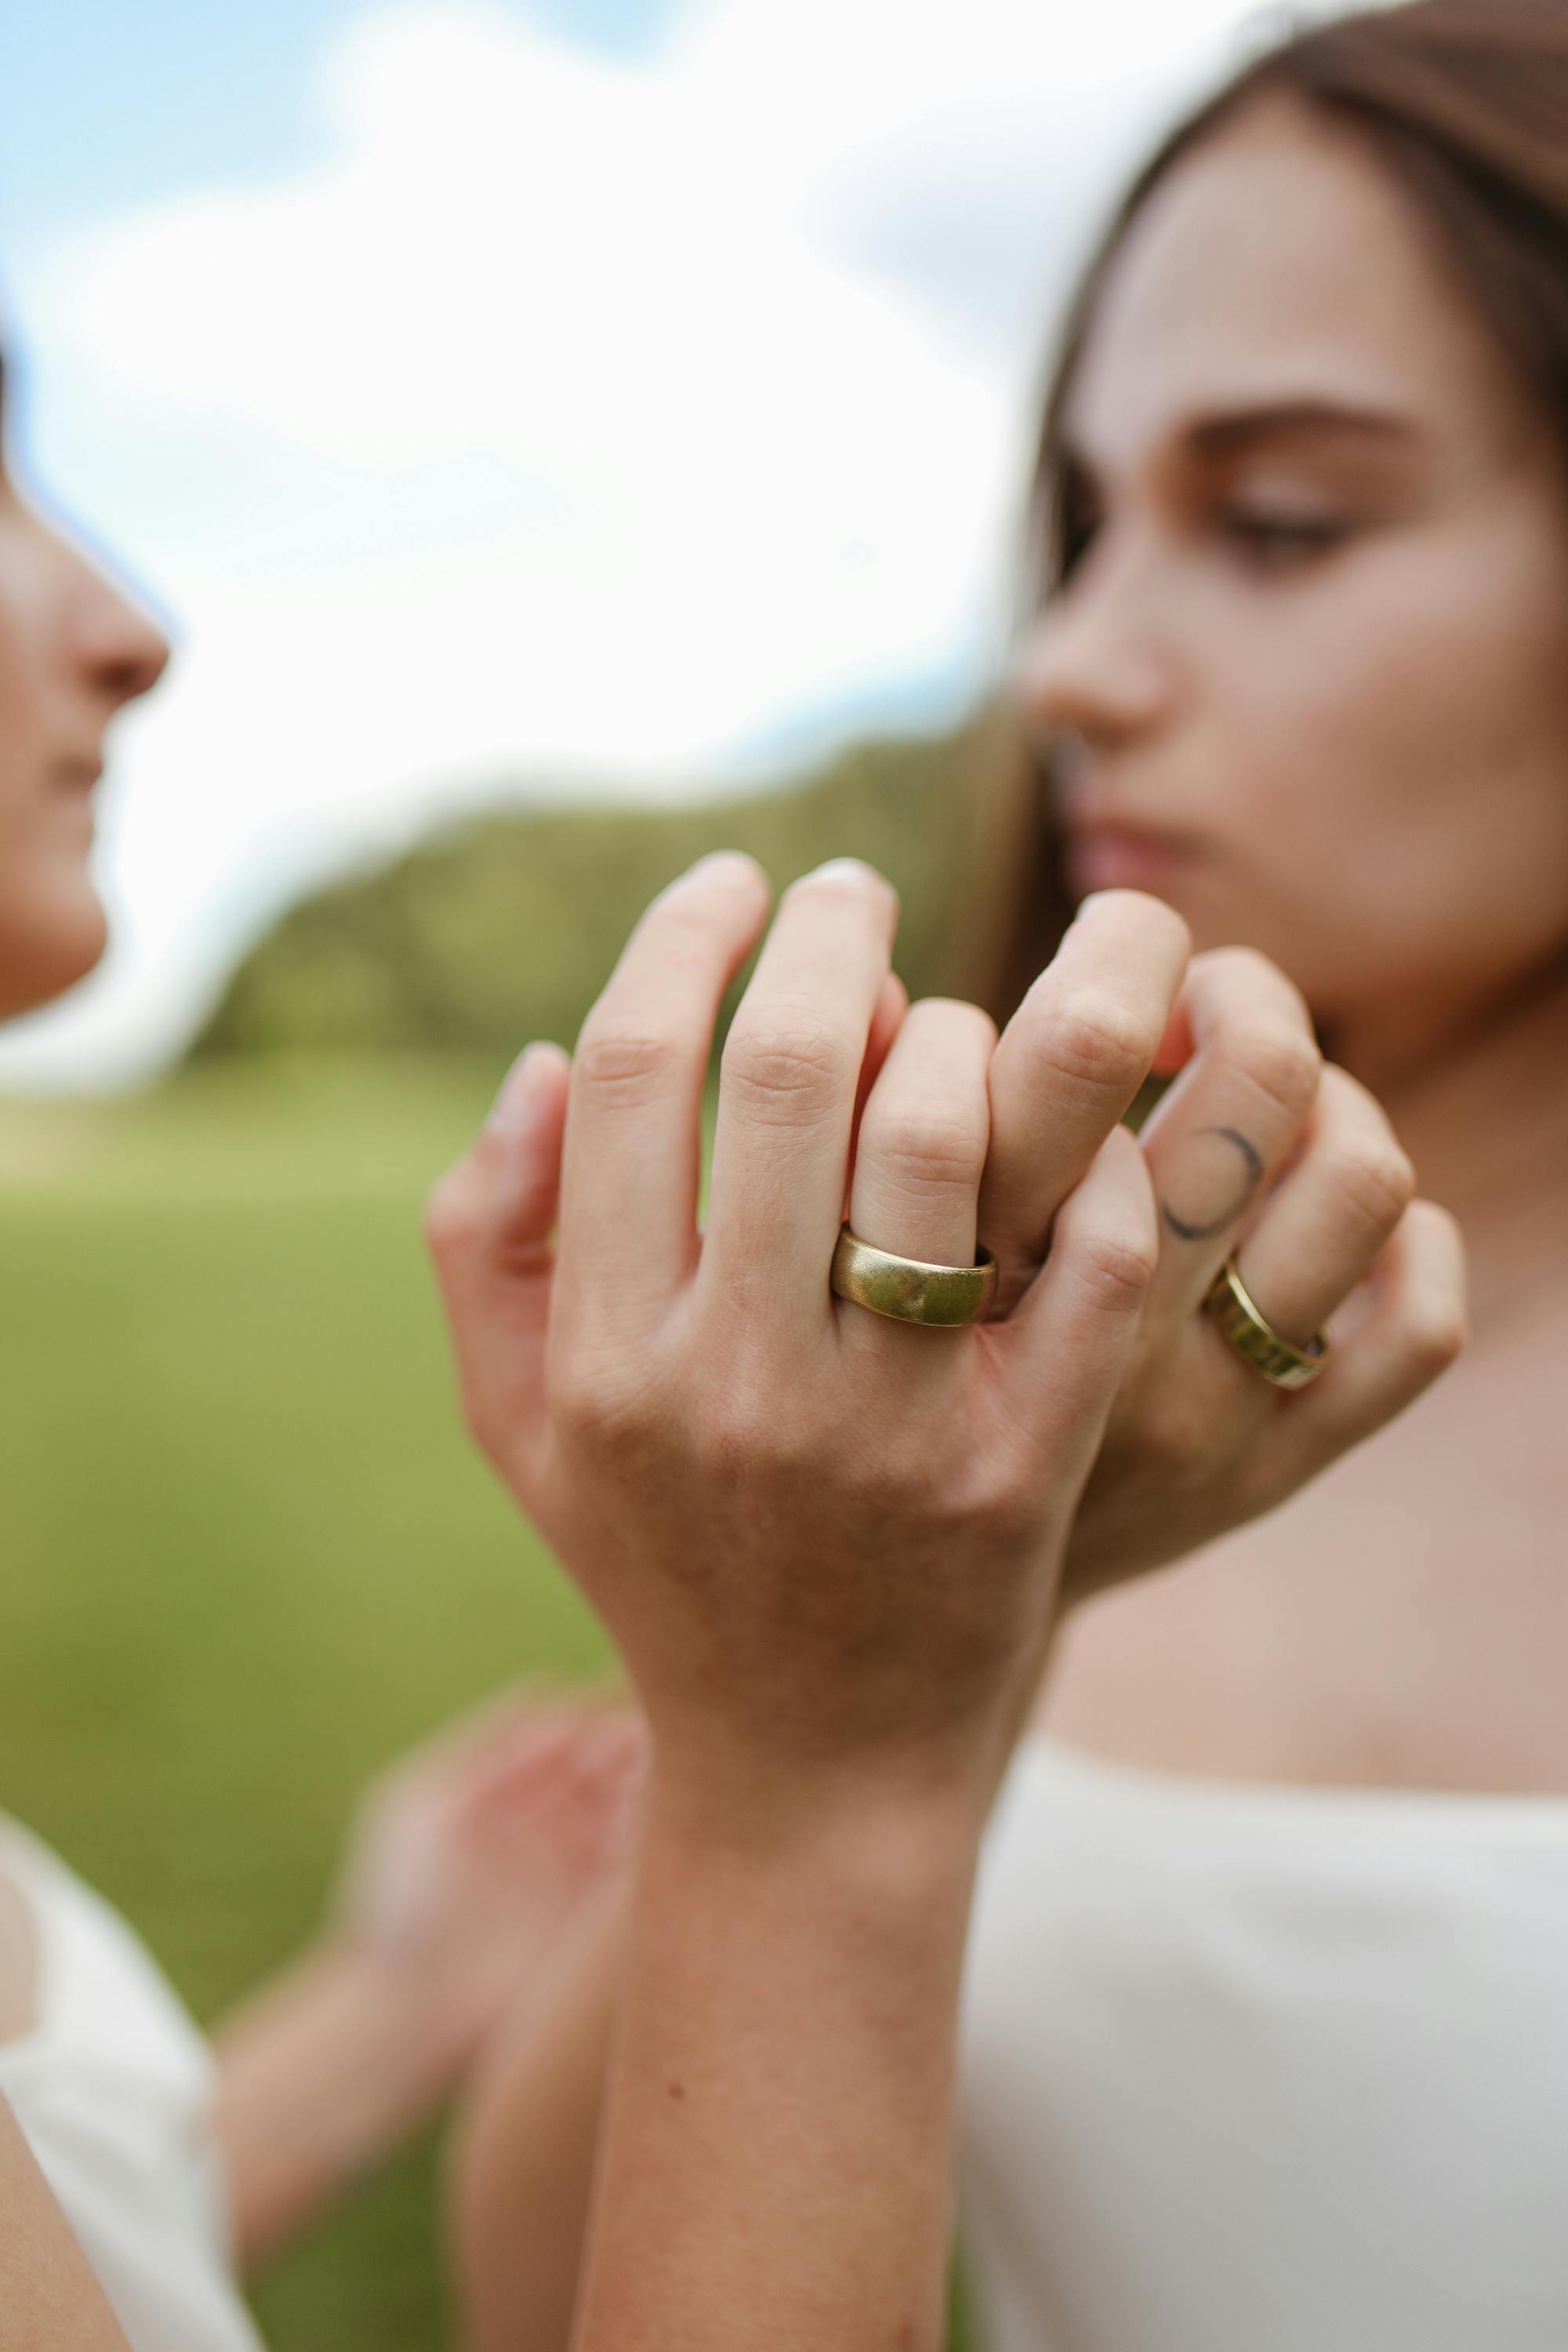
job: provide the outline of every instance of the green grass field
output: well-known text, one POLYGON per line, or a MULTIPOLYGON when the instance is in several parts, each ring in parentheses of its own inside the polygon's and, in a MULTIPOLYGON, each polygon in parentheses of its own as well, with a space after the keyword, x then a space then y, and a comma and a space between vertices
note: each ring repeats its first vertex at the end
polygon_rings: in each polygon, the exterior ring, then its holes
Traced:
MULTIPOLYGON (((470 1135, 499 1072, 370 1061, 336 1066, 212 1067, 160 1093, 110 1106, 0 1105, 0 1801, 52 1842, 142 1929, 199 2016, 208 2021, 288 1955, 316 1916, 353 1791, 382 1761, 518 1671, 587 1674, 605 1658, 593 1622, 464 1442, 454 1412, 442 1331, 418 1237, 418 1206, 432 1177, 470 1135)), ((435 2135, 276 2265, 256 2293, 258 2314, 274 2352, 431 2352, 447 2341, 434 2219, 435 2135)))

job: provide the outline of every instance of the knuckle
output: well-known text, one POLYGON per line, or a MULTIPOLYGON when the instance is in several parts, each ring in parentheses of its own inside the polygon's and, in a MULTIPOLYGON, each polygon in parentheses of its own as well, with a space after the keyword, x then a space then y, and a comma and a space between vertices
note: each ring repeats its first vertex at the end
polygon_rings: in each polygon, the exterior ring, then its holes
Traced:
POLYGON ((1131 1096, 1146 1076, 1161 1040, 1152 1024, 1111 992, 1082 987, 1057 1001, 1042 1026, 1036 1050, 1049 1074, 1091 1090, 1131 1096))
POLYGON ((752 1116, 767 1123, 792 1124, 812 1119, 840 1097, 854 1076, 847 1041, 816 1013, 804 1013, 793 1017, 782 1013, 732 1026, 721 1057, 721 1082, 752 1116))
POLYGON ((1342 1151, 1333 1157, 1328 1171, 1334 1195, 1375 1231, 1392 1232, 1415 1196, 1416 1178, 1412 1163, 1397 1147, 1387 1144, 1369 1144, 1342 1151))
POLYGON ((1311 1108, 1318 1088, 1322 1066, 1321 1053, 1310 1033, 1282 1022, 1259 1024, 1236 1032, 1229 1044, 1229 1057, 1239 1073, 1263 1096, 1268 1103, 1293 1123, 1299 1123, 1311 1108))
POLYGON ((1435 1307, 1415 1321, 1407 1338, 1407 1355, 1413 1369, 1425 1380, 1434 1380, 1453 1366, 1463 1353, 1469 1339, 1468 1322, 1462 1305, 1435 1307))
POLYGON ((752 1506, 797 1493, 823 1494, 825 1477, 842 1484, 838 1434, 819 1429, 816 1416, 782 1390, 775 1371, 760 1360, 736 1368, 736 1375, 704 1399, 693 1413, 689 1442, 694 1466, 706 1489, 720 1497, 747 1496, 752 1506))
POLYGON ((1119 1315, 1140 1308, 1155 1274, 1158 1254, 1157 1242, 1151 1236, 1096 1229, 1079 1235, 1075 1253, 1075 1269, 1092 1303, 1102 1311, 1119 1315))
POLYGON ((973 1192, 984 1168, 987 1138, 980 1123, 961 1114, 934 1108, 925 1112, 908 1108, 892 1117, 878 1119, 862 1140, 862 1150, 880 1177, 899 1188, 917 1194, 973 1192))
POLYGON ((968 1523, 978 1524, 990 1542, 1000 1553, 1016 1552, 1038 1541, 1041 1517, 1037 1442, 1032 1439, 995 1449, 1000 1457, 989 1474, 964 1496, 968 1523))
POLYGON ((605 1104, 631 1108, 662 1097, 679 1071, 683 1058, 675 1040, 668 1034, 618 1022, 589 1020, 580 1035, 574 1061, 575 1076, 591 1096, 605 1104))
POLYGON ((631 1376, 625 1365, 606 1354, 572 1348, 550 1367, 551 1413, 562 1436, 580 1445, 596 1445, 613 1435, 626 1438, 641 1430, 655 1418, 654 1402, 647 1380, 631 1376))

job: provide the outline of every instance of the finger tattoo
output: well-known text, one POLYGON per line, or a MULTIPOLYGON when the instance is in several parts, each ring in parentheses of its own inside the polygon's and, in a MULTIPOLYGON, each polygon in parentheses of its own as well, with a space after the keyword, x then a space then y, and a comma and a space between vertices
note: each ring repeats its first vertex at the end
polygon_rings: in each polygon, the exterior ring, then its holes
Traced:
POLYGON ((1164 1222, 1179 1239, 1192 1243, 1205 1242, 1218 1237, 1245 1213, 1264 1178, 1264 1167, 1260 1155, 1249 1139, 1237 1129, 1222 1126, 1203 1129, 1192 1139, 1195 1142, 1206 1136, 1218 1138, 1231 1149, 1225 1153, 1223 1173, 1226 1186, 1224 1213, 1180 1216, 1167 1201, 1161 1202, 1164 1222), (1232 1163, 1232 1152, 1243 1163, 1239 1174, 1232 1163))

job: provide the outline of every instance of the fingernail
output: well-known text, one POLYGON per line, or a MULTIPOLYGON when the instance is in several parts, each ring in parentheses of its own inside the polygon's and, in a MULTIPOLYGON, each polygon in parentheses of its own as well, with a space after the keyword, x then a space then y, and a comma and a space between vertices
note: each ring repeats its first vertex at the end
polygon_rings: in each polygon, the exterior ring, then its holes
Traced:
POLYGON ((537 1106, 538 1082, 543 1063, 536 1041, 520 1054, 504 1077, 485 1124, 488 1129, 498 1132, 519 1132, 531 1125, 537 1106))
POLYGON ((1077 904, 1072 919, 1076 923, 1092 909, 1116 893, 1107 890, 1089 894, 1077 904))

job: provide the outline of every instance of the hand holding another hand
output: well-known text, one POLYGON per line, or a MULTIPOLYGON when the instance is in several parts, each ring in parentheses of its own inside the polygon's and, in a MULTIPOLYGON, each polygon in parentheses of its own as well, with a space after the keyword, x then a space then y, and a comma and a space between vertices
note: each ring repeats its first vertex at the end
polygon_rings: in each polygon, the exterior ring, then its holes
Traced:
POLYGON ((1085 1167, 1106 1111, 1122 1115, 1152 1067, 1175 1077, 1140 1131, 1160 1217, 1160 1252, 1131 1356, 1073 1527, 1064 1574, 1064 1602, 1181 1558, 1278 1505, 1326 1465, 1401 1412, 1456 1359, 1466 1335, 1464 1252, 1453 1218, 1415 1195, 1415 1176, 1375 1097, 1343 1070, 1322 1062, 1304 1001, 1280 971, 1255 951, 1227 948, 1192 959, 1174 1000, 1143 945, 1163 908, 1124 890, 1087 901, 1062 950, 1009 1022, 991 1065, 992 1143, 981 1200, 980 1232, 1000 1258, 998 1312, 1024 1292, 1049 1246, 1053 1206, 1085 1167), (1283 1394, 1226 1347, 1203 1303, 1229 1256, 1276 1330, 1301 1349, 1330 1325, 1332 1370, 1301 1393, 1283 1394))
MULTIPOLYGON (((787 890, 726 1044, 706 1228, 697 1223, 701 1100, 719 1004, 764 920, 766 885, 751 860, 727 854, 694 867, 650 907, 583 1030, 574 1061, 536 1046, 510 1078, 485 1135, 436 1192, 429 1220, 472 1428, 508 1483, 607 1622, 649 1713, 662 1765, 690 1754, 735 1770, 769 1759, 782 1784, 812 1768, 931 1756, 957 1759, 986 1794, 1005 1758, 1005 1729, 1043 1655, 1072 1516, 1131 1352, 1159 1240, 1141 1151, 1110 1103, 1083 1104, 1063 1074, 1042 1108, 1076 1123, 1083 1162, 1053 1203, 1050 1257, 1006 1320, 949 1330, 908 1328, 834 1297, 827 1276, 847 1200, 857 1233, 898 1254, 955 1265, 973 1260, 990 1130, 991 1022, 973 1007, 935 999, 904 1013, 889 967, 897 900, 879 877, 852 862, 825 867, 787 890)), ((1173 1003, 1187 957, 1180 924, 1152 901, 1134 950, 1173 1003)))
POLYGON ((574 1064, 548 1045, 523 1057, 479 1144, 437 1189, 429 1218, 474 1432, 620 1642, 657 1727, 819 1759, 985 1727, 1014 1715, 1065 1601, 1182 1555, 1268 1507, 1406 1403, 1450 1361, 1464 1336, 1462 1255, 1451 1219, 1423 1202, 1379 1107, 1346 1073, 1322 1066, 1304 1004, 1276 968, 1246 950, 1190 958, 1185 926, 1157 899, 1121 891, 1089 902, 1000 1039, 975 1008, 939 999, 908 1008, 889 967, 896 902, 878 876, 846 861, 787 891, 725 1048, 707 1232, 697 1230, 700 1102, 719 1000, 762 927, 766 890, 751 861, 727 854, 696 866, 653 903, 584 1029, 574 1064), (853 1230, 879 1247, 932 1263, 968 1264, 982 1238, 1001 1266, 992 1320, 955 1331, 906 1328, 832 1296, 826 1276, 847 1191, 853 1230), (1230 1253, 1282 1333, 1304 1345, 1337 1308, 1332 1377, 1288 1397, 1233 1354, 1202 1305, 1230 1253), (1155 1064, 1181 1072, 1136 1142, 1118 1123, 1155 1064))

